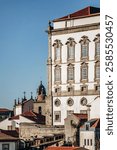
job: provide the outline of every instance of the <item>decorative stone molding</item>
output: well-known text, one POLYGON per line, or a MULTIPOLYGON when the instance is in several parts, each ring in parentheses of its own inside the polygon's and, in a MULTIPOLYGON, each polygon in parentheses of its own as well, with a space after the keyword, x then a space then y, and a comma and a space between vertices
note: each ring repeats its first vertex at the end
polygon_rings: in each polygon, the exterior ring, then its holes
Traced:
POLYGON ((79 42, 81 45, 81 61, 88 61, 89 59, 89 43, 90 41, 87 36, 83 35, 85 36, 82 36, 80 41, 79 42), (85 51, 84 52, 84 50, 85 50, 85 51))
POLYGON ((69 65, 68 63, 67 72, 67 83, 74 83, 74 75, 75 77, 74 70, 74 65, 70 63, 69 65), (72 77, 71 75, 72 73, 72 77))
POLYGON ((88 82, 88 64, 84 62, 81 63, 81 67, 80 67, 80 77, 81 77, 80 81, 81 81, 81 83, 83 83, 83 84, 85 83, 88 82), (83 72, 85 70, 86 72, 85 72, 85 75, 86 77, 85 78, 83 72), (85 69, 83 70, 83 69, 85 69))
POLYGON ((92 30, 100 29, 100 23, 93 23, 91 24, 82 25, 71 27, 65 28, 53 29, 52 31, 52 35, 59 35, 72 33, 81 32, 92 30))
POLYGON ((63 44, 62 44, 60 40, 56 39, 54 42, 53 46, 54 48, 54 61, 56 64, 61 63, 61 53, 63 44), (57 58, 58 56, 57 57, 58 54, 59 52, 59 58, 57 58), (58 51, 58 52, 57 53, 57 51, 58 51))
POLYGON ((54 102, 54 104, 57 108, 58 107, 61 105, 61 101, 57 98, 54 102))
POLYGON ((94 76, 96 77, 93 79, 99 83, 100 80, 100 61, 99 60, 95 62, 95 71, 94 71, 94 76), (99 71, 99 75, 97 74, 97 71, 99 71), (99 69, 97 70, 97 69, 99 69), (98 77, 99 76, 99 77, 98 77))
POLYGON ((93 41, 95 42, 95 59, 98 60, 100 59, 100 34, 97 34, 93 41))
POLYGON ((70 97, 67 101, 67 105, 70 106, 72 106, 74 104, 74 100, 71 98, 70 97))
POLYGON ((70 38, 72 37, 68 38, 68 41, 66 42, 67 48, 67 60, 70 64, 70 62, 74 62, 75 60, 75 44, 77 44, 74 39, 75 38, 70 38))
POLYGON ((82 99, 81 97, 80 103, 82 106, 86 106, 87 104, 87 100, 84 96, 82 99))

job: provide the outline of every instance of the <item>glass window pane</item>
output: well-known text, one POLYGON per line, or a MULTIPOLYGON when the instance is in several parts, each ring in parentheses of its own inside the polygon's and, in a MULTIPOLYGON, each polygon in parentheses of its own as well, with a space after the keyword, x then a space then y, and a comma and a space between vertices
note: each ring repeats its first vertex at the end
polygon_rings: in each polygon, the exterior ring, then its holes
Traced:
POLYGON ((100 42, 96 43, 96 56, 99 56, 100 54, 100 43, 98 43, 100 42))
POLYGON ((84 45, 82 45, 82 53, 81 54, 83 58, 88 56, 88 45, 86 44, 84 45))
POLYGON ((55 68, 55 81, 60 81, 60 68, 55 68))
POLYGON ((68 59, 74 59, 74 46, 69 46, 68 49, 68 59))
POLYGON ((98 65, 96 68, 96 78, 100 78, 100 67, 98 65))
POLYGON ((87 79, 87 67, 83 67, 82 70, 82 79, 87 79))
POLYGON ((74 80, 74 69, 72 68, 68 68, 68 80, 74 80))
POLYGON ((60 47, 58 47, 57 49, 56 47, 55 54, 55 58, 56 60, 60 60, 60 47))

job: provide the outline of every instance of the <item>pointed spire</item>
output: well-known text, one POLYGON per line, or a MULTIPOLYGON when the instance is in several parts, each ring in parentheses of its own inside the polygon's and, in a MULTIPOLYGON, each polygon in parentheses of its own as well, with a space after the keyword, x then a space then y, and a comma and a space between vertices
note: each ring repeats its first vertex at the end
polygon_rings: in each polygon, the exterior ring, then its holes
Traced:
POLYGON ((20 99, 18 97, 18 105, 20 103, 20 99))
POLYGON ((33 92, 31 92, 31 99, 33 99, 33 92))
POLYGON ((15 98, 14 103, 15 107, 17 103, 16 99, 15 98))
POLYGON ((23 92, 24 96, 24 101, 26 98, 26 92, 25 91, 23 92))

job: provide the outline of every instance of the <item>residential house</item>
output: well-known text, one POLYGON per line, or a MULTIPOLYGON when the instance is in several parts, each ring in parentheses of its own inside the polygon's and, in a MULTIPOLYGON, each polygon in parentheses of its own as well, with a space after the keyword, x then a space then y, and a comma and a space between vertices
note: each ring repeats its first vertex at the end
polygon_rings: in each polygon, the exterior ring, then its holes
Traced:
POLYGON ((91 150, 100 150, 100 119, 98 118, 94 119, 92 119, 86 122, 85 123, 84 125, 80 127, 80 146, 83 147, 87 148, 91 150))

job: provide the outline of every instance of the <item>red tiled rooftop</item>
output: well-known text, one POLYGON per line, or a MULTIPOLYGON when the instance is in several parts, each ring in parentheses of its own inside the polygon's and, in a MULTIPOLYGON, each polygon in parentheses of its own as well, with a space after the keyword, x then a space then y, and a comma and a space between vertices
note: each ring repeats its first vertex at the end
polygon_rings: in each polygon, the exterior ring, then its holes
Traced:
POLYGON ((46 150, 78 150, 78 147, 50 147, 52 146, 48 147, 47 146, 46 150))
POLYGON ((71 19, 83 17, 90 16, 97 14, 101 13, 100 12, 100 8, 98 8, 89 6, 85 8, 77 11, 73 13, 63 17, 55 19, 54 21, 53 19, 54 22, 59 21, 71 19))
POLYGON ((19 115, 15 115, 17 116, 14 116, 8 119, 11 120, 18 120, 19 119, 19 115))
POLYGON ((72 114, 81 119, 87 119, 88 117, 88 115, 86 114, 74 113, 72 114))
POLYGON ((90 127, 96 128, 100 128, 100 119, 95 120, 97 121, 90 127))
POLYGON ((6 112, 13 111, 6 108, 0 108, 0 112, 6 112))
POLYGON ((19 136, 18 132, 15 130, 1 130, 0 128, 0 141, 11 141, 18 140, 19 136))
MULTIPOLYGON (((86 122, 92 122, 93 123, 90 128, 100 128, 100 119, 99 118, 96 118, 92 119, 86 122)), ((84 125, 83 125, 79 128, 84 128, 86 126, 84 125)))

